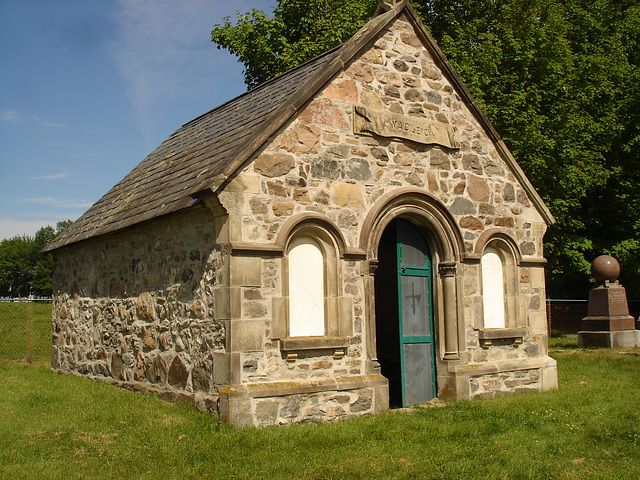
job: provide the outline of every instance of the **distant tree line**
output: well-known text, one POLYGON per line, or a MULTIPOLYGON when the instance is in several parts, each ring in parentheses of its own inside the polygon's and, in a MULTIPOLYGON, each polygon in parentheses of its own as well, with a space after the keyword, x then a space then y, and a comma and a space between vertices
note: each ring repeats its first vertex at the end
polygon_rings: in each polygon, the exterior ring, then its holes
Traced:
POLYGON ((30 294, 38 296, 50 296, 52 292, 52 281, 53 259, 52 254, 41 252, 45 247, 72 222, 68 220, 57 223, 55 228, 48 226, 40 228, 33 237, 25 235, 2 240, 0 244, 0 297, 24 297, 30 294))
MULTIPOLYGON (((550 295, 562 298, 584 298, 591 282, 590 262, 603 252, 615 256, 622 265, 621 279, 631 298, 640 298, 640 126, 640 0, 416 0, 410 1, 479 104, 497 129, 557 220, 545 236, 545 255, 548 260, 547 284, 550 295)), ((279 0, 271 18, 259 9, 238 16, 235 22, 227 18, 212 30, 213 43, 237 56, 244 65, 245 83, 251 88, 349 39, 373 14, 379 0, 279 0)))

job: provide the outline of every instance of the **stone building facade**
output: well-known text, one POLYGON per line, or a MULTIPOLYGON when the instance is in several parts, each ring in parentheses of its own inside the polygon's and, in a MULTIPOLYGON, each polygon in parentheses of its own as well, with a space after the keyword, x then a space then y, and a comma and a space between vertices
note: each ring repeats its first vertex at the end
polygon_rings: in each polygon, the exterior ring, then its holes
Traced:
POLYGON ((338 419, 439 399, 466 399, 557 388, 556 363, 547 353, 543 236, 553 217, 407 2, 381 6, 377 15, 347 43, 184 125, 49 247, 55 254, 52 367, 175 398, 189 399, 235 425, 249 426, 338 419))

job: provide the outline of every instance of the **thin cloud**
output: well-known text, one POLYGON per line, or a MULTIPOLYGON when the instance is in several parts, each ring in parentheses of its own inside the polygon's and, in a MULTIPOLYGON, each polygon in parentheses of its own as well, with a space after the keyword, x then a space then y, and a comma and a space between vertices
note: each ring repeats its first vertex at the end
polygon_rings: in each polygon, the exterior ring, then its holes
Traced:
MULTIPOLYGON (((217 50, 210 40, 210 32, 214 25, 222 21, 223 16, 233 14, 234 10, 243 10, 252 8, 249 0, 227 2, 223 5, 209 0, 183 0, 179 2, 172 0, 120 0, 115 18, 118 28, 118 39, 110 45, 109 51, 121 76, 126 80, 128 96, 135 110, 137 124, 148 140, 152 135, 160 105, 198 94, 199 91, 214 88, 214 71, 225 68, 224 63, 236 63, 227 53, 217 50)), ((216 105, 203 105, 203 111, 216 105)))
POLYGON ((32 180, 58 180, 66 178, 70 176, 70 173, 61 173, 42 176, 40 176, 32 178, 32 180))
POLYGON ((44 128, 66 128, 68 126, 33 115, 25 114, 17 110, 2 110, 0 113, 0 121, 7 123, 28 123, 44 128))
POLYGON ((56 226, 57 222, 67 220, 69 217, 47 217, 45 216, 38 219, 32 220, 28 220, 8 218, 0 219, 0 240, 13 238, 17 236, 28 236, 33 237, 40 228, 47 226, 56 226))
POLYGON ((61 199, 53 197, 42 197, 40 198, 30 198, 22 199, 22 201, 43 205, 54 207, 63 208, 88 208, 93 204, 83 200, 71 199, 61 199))

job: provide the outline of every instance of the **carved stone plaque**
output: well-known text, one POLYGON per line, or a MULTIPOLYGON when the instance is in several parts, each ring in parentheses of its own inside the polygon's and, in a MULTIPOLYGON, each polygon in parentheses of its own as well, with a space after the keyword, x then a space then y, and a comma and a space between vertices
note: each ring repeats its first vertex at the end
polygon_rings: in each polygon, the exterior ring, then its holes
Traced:
POLYGON ((354 106, 354 133, 363 133, 374 134, 385 137, 405 139, 424 144, 437 144, 452 149, 460 149, 460 143, 457 127, 437 122, 394 114, 361 106, 354 106))

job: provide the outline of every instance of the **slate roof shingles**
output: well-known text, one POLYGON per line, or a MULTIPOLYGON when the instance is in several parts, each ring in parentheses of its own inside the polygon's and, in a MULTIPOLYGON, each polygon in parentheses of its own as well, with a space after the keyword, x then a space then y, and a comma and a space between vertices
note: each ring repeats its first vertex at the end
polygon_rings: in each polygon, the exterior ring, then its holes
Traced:
POLYGON ((48 246, 49 251, 77 242, 123 229, 144 221, 191 206, 198 201, 193 196, 217 176, 221 175, 240 154, 251 138, 259 134, 269 122, 271 116, 332 58, 338 49, 334 49, 281 75, 190 121, 177 130, 48 246))

